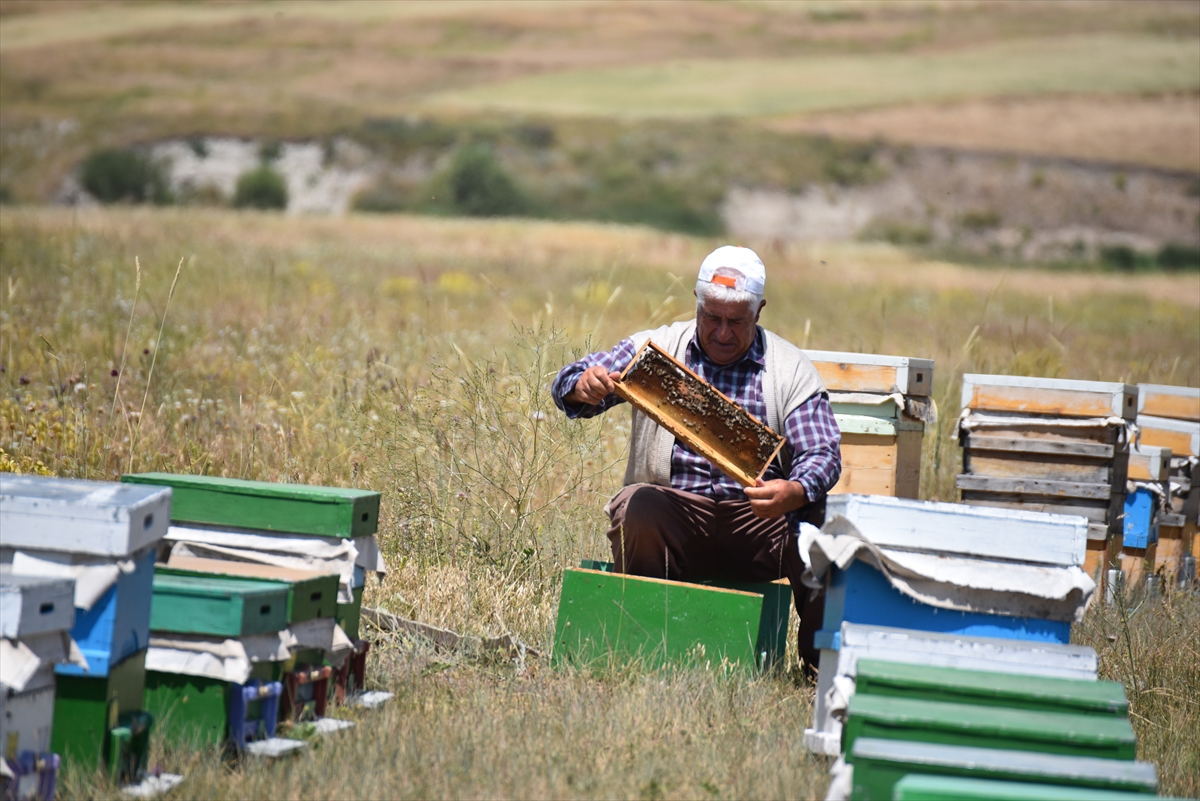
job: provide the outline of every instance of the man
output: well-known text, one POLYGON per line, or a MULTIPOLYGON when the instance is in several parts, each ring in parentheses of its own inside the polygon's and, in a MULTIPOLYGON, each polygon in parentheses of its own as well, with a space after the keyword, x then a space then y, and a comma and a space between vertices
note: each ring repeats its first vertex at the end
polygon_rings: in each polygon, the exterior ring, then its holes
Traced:
POLYGON ((624 401, 615 392, 614 380, 648 339, 653 341, 789 441, 755 487, 742 487, 649 418, 634 409, 629 459, 623 488, 604 509, 611 519, 609 535, 616 572, 683 581, 714 580, 747 581, 790 580, 799 614, 801 655, 812 669, 817 659, 812 641, 823 611, 823 597, 812 597, 799 581, 804 568, 796 545, 799 522, 823 524, 826 495, 841 473, 840 434, 824 387, 812 363, 798 348, 757 324, 764 305, 765 266, 750 249, 724 245, 704 259, 694 293, 697 299, 697 319, 634 334, 607 352, 594 353, 561 369, 552 387, 556 403, 570 418, 592 417, 624 401))

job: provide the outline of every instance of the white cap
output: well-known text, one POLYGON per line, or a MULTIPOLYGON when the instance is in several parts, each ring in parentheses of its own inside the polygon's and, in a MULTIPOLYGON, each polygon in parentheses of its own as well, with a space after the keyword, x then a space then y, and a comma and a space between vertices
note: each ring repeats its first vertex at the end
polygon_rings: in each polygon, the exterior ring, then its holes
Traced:
POLYGON ((699 272, 699 280, 726 286, 759 295, 764 294, 765 278, 765 266, 755 252, 745 247, 727 245, 720 247, 707 256, 702 263, 699 272), (740 273, 740 277, 714 275, 719 268, 729 268, 740 273))

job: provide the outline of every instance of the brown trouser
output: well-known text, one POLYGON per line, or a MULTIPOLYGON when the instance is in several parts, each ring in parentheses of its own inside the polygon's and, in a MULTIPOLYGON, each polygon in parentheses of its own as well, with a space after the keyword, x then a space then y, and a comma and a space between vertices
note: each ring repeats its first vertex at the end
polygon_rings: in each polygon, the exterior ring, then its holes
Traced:
MULTIPOLYGON (((636 484, 624 487, 605 508, 613 525, 608 532, 616 572, 680 581, 771 581, 787 577, 793 589, 793 599, 800 618, 799 636, 800 654, 810 671, 816 667, 817 653, 812 642, 820 626, 824 608, 824 593, 810 599, 811 592, 800 581, 804 568, 797 546, 797 538, 785 518, 763 519, 754 515, 747 500, 716 501, 705 496, 656 485, 636 484)), ((824 522, 824 501, 805 507, 806 519, 818 527, 824 522)))

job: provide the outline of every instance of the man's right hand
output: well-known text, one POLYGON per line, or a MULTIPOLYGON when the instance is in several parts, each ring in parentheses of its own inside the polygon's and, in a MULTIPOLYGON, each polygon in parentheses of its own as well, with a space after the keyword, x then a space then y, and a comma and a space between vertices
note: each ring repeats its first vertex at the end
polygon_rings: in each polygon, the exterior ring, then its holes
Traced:
POLYGON ((594 366, 584 371, 579 377, 572 391, 564 397, 565 401, 574 405, 586 404, 591 405, 597 405, 616 390, 614 380, 621 374, 617 372, 610 372, 602 366, 594 366))

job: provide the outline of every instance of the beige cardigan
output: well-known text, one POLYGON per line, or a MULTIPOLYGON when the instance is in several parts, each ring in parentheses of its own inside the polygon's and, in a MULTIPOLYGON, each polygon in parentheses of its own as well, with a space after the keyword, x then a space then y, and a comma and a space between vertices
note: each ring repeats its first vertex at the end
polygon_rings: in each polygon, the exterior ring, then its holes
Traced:
MULTIPOLYGON (((773 430, 780 433, 782 424, 789 414, 814 395, 826 391, 814 366, 801 350, 777 335, 760 327, 765 335, 765 366, 762 383, 768 418, 765 422, 773 430)), ((671 457, 676 437, 633 407, 630 452, 624 484, 644 483, 670 486, 671 457)), ((695 335, 696 322, 692 320, 634 334, 631 339, 638 350, 650 339, 682 362, 686 361, 686 348, 695 335)))

